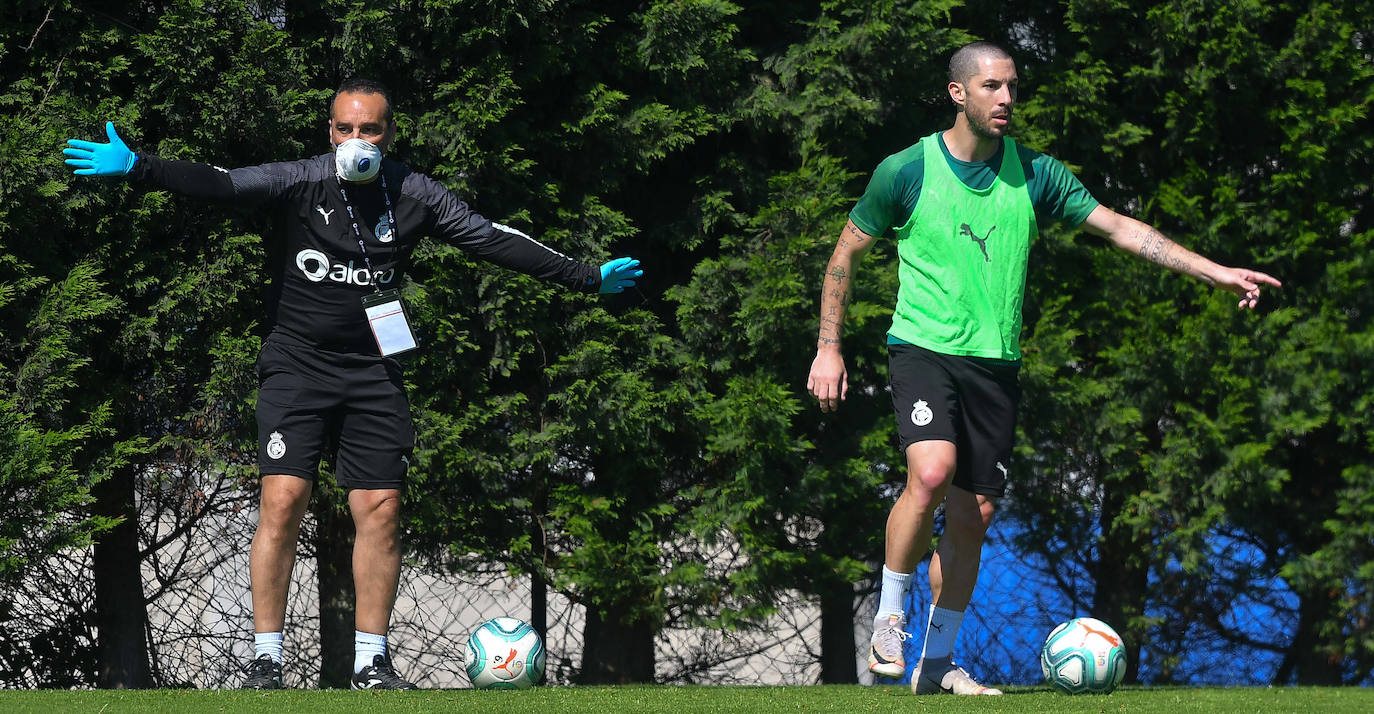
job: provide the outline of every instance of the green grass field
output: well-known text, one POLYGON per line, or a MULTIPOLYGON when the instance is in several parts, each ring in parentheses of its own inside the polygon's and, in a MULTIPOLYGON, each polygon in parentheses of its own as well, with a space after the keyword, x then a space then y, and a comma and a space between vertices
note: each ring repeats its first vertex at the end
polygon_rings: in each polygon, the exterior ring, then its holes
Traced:
POLYGON ((1374 688, 1125 688, 1107 696, 1064 696, 1043 687, 1011 687, 1003 697, 912 696, 905 687, 887 686, 864 687, 835 685, 802 687, 644 686, 622 687, 547 687, 521 692, 496 692, 461 690, 400 692, 292 691, 265 693, 230 691, 160 690, 144 691, 0 691, 0 712, 7 714, 57 714, 80 711, 84 714, 250 712, 281 714, 316 712, 374 714, 438 712, 573 714, 615 712, 690 714, 698 712, 893 712, 1034 712, 1099 713, 1252 712, 1268 714, 1279 712, 1374 712, 1374 688))

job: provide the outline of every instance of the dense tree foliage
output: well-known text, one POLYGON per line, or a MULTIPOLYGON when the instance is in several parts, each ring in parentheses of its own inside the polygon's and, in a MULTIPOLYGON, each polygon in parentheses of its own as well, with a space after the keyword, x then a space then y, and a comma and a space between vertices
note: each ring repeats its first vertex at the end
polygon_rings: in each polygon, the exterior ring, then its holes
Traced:
MULTIPOLYGON (((17 587, 44 558, 95 542, 96 608, 52 625, 51 639, 90 654, 62 675, 0 603, 0 661, 42 672, 40 684, 157 684, 142 638, 144 593, 128 569, 159 544, 136 536, 135 494, 177 493, 190 473, 222 472, 251 492, 253 378, 269 225, 251 212, 69 175, 57 152, 68 137, 96 138, 110 119, 136 150, 236 167, 324 152, 324 104, 341 78, 371 75, 392 87, 401 133, 392 155, 441 180, 481 212, 588 262, 635 254, 648 272, 639 289, 610 299, 573 295, 430 243, 420 252, 408 291, 426 349, 407 363, 420 446, 408 497, 408 545, 418 560, 439 570, 495 558, 586 607, 584 681, 652 680, 656 634, 678 626, 758 627, 782 590, 806 591, 822 605, 825 679, 851 680, 854 591, 879 558, 886 507, 905 478, 892 430, 883 339, 895 290, 894 246, 884 241, 864 260, 845 335, 851 392, 841 414, 825 418, 805 398, 820 275, 850 206, 879 160, 951 122, 943 87, 948 52, 974 37, 1002 42, 1018 56, 1023 85, 1018 138, 1071 164, 1098 198, 1225 264, 1258 266, 1286 281, 1257 314, 1239 314, 1226 296, 1061 227, 1045 233, 1033 253, 1025 342, 1023 436, 1005 516, 1025 524, 1022 550, 1046 555, 1058 573, 1086 572, 1095 587, 1071 594, 1151 653, 1163 681, 1188 638, 1207 636, 1286 654, 1278 682, 1360 681, 1374 669, 1371 431, 1369 244, 1374 235, 1371 12, 1364 2, 1069 1, 1031 8, 979 0, 760 2, 713 0, 314 2, 195 0, 120 3, 19 1, 0 23, 0 102, 8 129, 0 140, 0 514, 0 588, 17 587), (1226 608, 1241 600, 1270 603, 1293 627, 1248 643, 1226 608)), ((326 589, 326 659, 352 656, 328 639, 347 627, 346 520, 336 518, 340 494, 325 487, 318 496, 315 556, 339 575, 326 589)), ((167 498, 195 516, 204 500, 167 498)))
POLYGON ((1019 484, 1013 510, 1034 522, 1025 545, 1054 557, 1070 543, 1099 542, 1092 563, 1095 611, 1129 626, 1131 640, 1151 643, 1165 680, 1181 652, 1202 637, 1286 653, 1276 680, 1331 683, 1362 680, 1369 675, 1368 588, 1360 582, 1370 546, 1360 509, 1368 489, 1368 366, 1355 356, 1371 336, 1369 300, 1358 287, 1370 277, 1370 171, 1374 145, 1368 113, 1374 90, 1368 9, 1344 3, 1068 3, 1050 62, 1035 72, 1044 81, 1023 113, 1031 127, 1025 137, 1080 165, 1080 174, 1106 204, 1133 213, 1224 264, 1263 266, 1286 281, 1257 316, 1238 314, 1228 297, 1092 245, 1086 236, 1056 236, 1045 242, 1031 292, 1042 312, 1029 337, 1025 430, 1034 478, 1019 484), (1255 637, 1253 624, 1234 619, 1252 601, 1294 623, 1255 637), (1300 602, 1294 614, 1272 585, 1280 576, 1300 602), (1090 505, 1097 520, 1063 517, 1090 505))

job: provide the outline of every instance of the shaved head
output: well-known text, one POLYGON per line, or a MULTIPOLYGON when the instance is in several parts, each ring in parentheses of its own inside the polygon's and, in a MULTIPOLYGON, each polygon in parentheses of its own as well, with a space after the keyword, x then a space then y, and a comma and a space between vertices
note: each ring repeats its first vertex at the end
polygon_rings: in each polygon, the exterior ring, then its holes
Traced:
POLYGON ((969 79, 979 71, 981 63, 986 59, 1003 60, 1012 60, 1011 55, 995 43, 980 41, 965 45, 955 52, 951 58, 949 65, 949 81, 961 84, 967 84, 969 79))

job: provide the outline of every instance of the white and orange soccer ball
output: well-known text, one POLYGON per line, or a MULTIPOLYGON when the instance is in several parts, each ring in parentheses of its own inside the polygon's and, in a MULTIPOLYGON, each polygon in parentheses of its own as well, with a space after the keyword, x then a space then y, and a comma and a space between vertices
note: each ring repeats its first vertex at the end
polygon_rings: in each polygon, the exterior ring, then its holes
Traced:
POLYGON ((545 652, 542 640, 537 632, 526 622, 512 617, 497 617, 484 622, 472 632, 466 643, 465 669, 475 689, 527 689, 541 682, 544 674, 545 652))
POLYGON ((1127 661, 1122 640, 1112 628, 1100 620, 1085 617, 1070 620, 1059 625, 1051 631, 1041 651, 1041 667, 1046 680, 1057 690, 1068 694, 1091 693, 1104 694, 1109 693, 1119 686, 1126 673, 1127 661))

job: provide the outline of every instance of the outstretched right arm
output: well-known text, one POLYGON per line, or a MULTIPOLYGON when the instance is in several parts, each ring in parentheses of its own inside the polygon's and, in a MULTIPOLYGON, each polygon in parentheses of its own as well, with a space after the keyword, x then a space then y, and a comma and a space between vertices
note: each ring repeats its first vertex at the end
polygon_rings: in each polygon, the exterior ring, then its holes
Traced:
POLYGON ((817 398, 822 412, 836 411, 847 395, 847 377, 841 345, 843 323, 850 300, 852 277, 860 259, 873 243, 873 237, 858 229, 851 219, 842 231, 826 270, 821 293, 821 308, 817 350, 808 379, 808 391, 817 398))
POLYGON ((74 174, 85 176, 127 177, 131 180, 145 182, 192 197, 216 200, 228 200, 236 198, 235 184, 226 170, 204 163, 160 159, 152 156, 137 154, 130 150, 117 133, 112 122, 106 122, 107 144, 71 139, 63 153, 68 157, 64 163, 74 167, 74 174))

